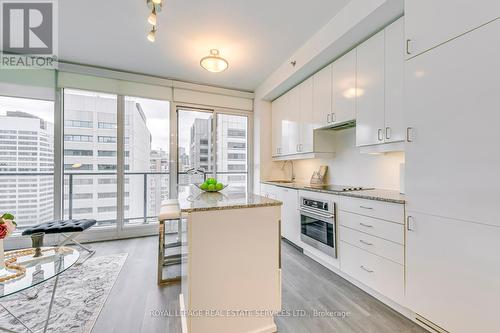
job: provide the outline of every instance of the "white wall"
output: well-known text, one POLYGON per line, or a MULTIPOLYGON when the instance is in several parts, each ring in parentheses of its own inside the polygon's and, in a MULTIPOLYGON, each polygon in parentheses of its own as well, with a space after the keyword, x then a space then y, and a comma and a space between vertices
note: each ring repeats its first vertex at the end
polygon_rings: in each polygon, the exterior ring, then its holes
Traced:
MULTIPOLYGON (((400 163, 404 163, 404 153, 400 152, 387 153, 383 154, 361 154, 355 144, 355 127, 350 129, 340 130, 335 133, 335 141, 336 153, 334 158, 330 159, 315 159, 294 161, 295 176, 297 181, 302 181, 309 182, 312 172, 318 169, 320 165, 327 165, 329 169, 327 176, 327 183, 343 185, 372 187, 386 189, 399 190, 399 169, 400 163)), ((284 171, 280 169, 283 162, 272 162, 271 169, 266 170, 266 174, 270 177, 261 179, 267 180, 279 178, 290 178, 290 168, 288 165, 284 171)))

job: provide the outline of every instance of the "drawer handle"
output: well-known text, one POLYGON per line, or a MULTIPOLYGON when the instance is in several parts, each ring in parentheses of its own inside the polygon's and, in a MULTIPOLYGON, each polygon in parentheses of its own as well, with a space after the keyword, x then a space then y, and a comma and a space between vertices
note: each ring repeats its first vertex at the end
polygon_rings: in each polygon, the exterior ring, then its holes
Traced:
POLYGON ((373 207, 361 206, 359 206, 360 208, 369 210, 373 210, 373 207))
POLYGON ((374 226, 372 225, 365 224, 360 222, 359 224, 362 226, 366 227, 371 228, 374 226))
POLYGON ((369 273, 373 273, 374 271, 367 268, 362 265, 359 267, 369 273))
POLYGON ((366 245, 372 246, 373 244, 374 243, 370 243, 365 241, 361 239, 360 238, 359 242, 366 245))

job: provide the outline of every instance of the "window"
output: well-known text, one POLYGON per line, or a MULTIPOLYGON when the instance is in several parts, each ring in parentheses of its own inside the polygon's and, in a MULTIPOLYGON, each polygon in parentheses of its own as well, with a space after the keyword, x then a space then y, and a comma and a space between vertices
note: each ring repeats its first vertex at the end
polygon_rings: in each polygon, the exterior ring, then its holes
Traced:
POLYGON ((116 151, 99 150, 98 151, 98 156, 101 157, 116 157, 116 151))
POLYGON ((246 160, 246 154, 232 153, 228 153, 228 160, 246 160))
POLYGON ((64 152, 65 156, 93 156, 93 150, 77 150, 65 149, 64 152))
POLYGON ((117 124, 116 123, 100 122, 98 124, 98 128, 105 129, 115 129, 117 128, 117 124))
POLYGON ((76 120, 65 120, 64 122, 64 126, 67 127, 87 128, 92 128, 93 126, 93 125, 92 121, 76 120))
POLYGON ((98 170, 106 171, 107 170, 116 170, 117 167, 116 164, 98 164, 98 170))
POLYGON ((54 108, 54 103, 50 101, 35 99, 0 96, 0 154, 2 158, 0 164, 0 201, 1 211, 11 213, 15 215, 19 231, 31 226, 54 219, 54 108), (44 156, 42 159, 37 156, 44 156), (23 175, 16 175, 23 172, 23 175))
POLYGON ((98 136, 98 142, 103 143, 116 143, 116 137, 110 136, 98 136))
POLYGON ((242 171, 246 170, 246 165, 242 164, 236 164, 238 165, 230 164, 228 166, 228 170, 231 171, 242 171))
POLYGON ((66 141, 85 142, 91 142, 93 141, 93 137, 89 135, 64 135, 64 140, 66 141))
POLYGON ((240 142, 228 142, 227 146, 228 146, 229 149, 240 150, 246 149, 246 143, 240 142))
POLYGON ((64 147, 64 219, 72 217, 97 219, 99 226, 104 222, 108 225, 114 225, 116 221, 116 211, 104 211, 98 208, 103 204, 98 200, 94 200, 103 189, 116 192, 116 154, 104 157, 95 148, 95 141, 106 144, 110 151, 116 152, 116 128, 106 129, 105 135, 101 136, 101 131, 94 127, 96 122, 101 129, 103 123, 116 123, 117 115, 117 96, 109 94, 87 91, 68 89, 64 89, 64 116, 69 118, 64 119, 64 132, 65 136, 64 147), (90 194, 92 198, 82 199, 77 199, 79 193, 90 194), (99 183, 104 179, 109 179, 109 185, 99 183), (67 195, 70 191, 70 185, 73 193, 71 198, 67 195))
POLYGON ((168 198, 169 190, 169 125, 170 103, 166 101, 134 97, 125 97, 125 135, 124 139, 125 147, 125 180, 129 182, 124 185, 124 202, 128 208, 124 213, 126 229, 130 225, 156 222, 161 206, 161 201, 168 198))
POLYGON ((231 138, 246 138, 246 130, 242 129, 228 129, 228 134, 227 136, 231 138))

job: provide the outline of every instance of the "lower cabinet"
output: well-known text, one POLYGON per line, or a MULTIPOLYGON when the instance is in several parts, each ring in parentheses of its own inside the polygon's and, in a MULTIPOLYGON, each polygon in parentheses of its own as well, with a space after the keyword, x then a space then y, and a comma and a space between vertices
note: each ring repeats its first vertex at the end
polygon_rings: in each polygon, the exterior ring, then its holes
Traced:
POLYGON ((267 184, 261 184, 261 195, 272 199, 281 201, 284 203, 281 207, 281 236, 285 238, 296 245, 301 247, 300 234, 300 222, 299 207, 298 190, 291 189, 267 184))
POLYGON ((370 288, 399 304, 404 304, 405 276, 405 251, 404 206, 400 204, 396 204, 370 200, 346 197, 342 197, 339 207, 337 223, 338 227, 340 266, 341 271, 370 288))
POLYGON ((407 234, 407 283, 406 287, 407 307, 411 309, 428 320, 450 332, 457 333, 482 332, 500 332, 500 317, 498 313, 500 296, 500 228, 492 226, 449 219, 408 211, 409 222, 407 234))
POLYGON ((277 199, 278 200, 283 202, 281 213, 282 213, 281 228, 281 233, 283 237, 297 245, 300 246, 300 220, 298 198, 298 191, 293 189, 281 188, 278 187, 277 190, 278 190, 277 199))
POLYGON ((341 240, 339 250, 341 254, 341 270, 362 283, 396 302, 400 303, 403 299, 404 283, 404 266, 359 248, 341 240))

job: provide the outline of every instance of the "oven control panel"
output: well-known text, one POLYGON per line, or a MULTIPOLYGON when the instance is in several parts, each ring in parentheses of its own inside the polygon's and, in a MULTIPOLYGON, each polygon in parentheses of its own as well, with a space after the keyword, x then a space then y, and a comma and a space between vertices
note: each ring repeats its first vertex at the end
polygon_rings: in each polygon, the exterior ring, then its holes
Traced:
POLYGON ((331 210, 330 203, 317 200, 315 200, 307 198, 301 198, 301 206, 303 207, 315 209, 323 211, 330 212, 331 210))

